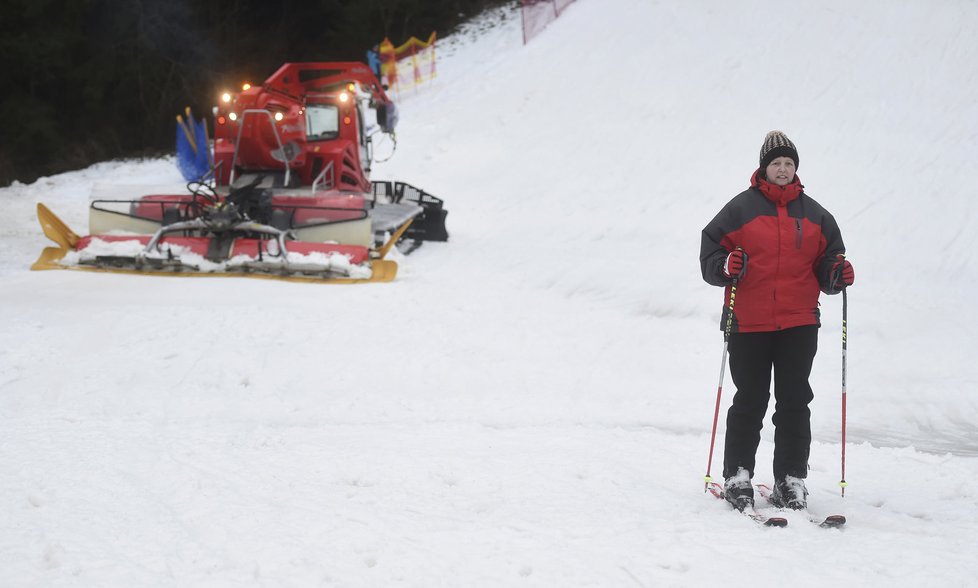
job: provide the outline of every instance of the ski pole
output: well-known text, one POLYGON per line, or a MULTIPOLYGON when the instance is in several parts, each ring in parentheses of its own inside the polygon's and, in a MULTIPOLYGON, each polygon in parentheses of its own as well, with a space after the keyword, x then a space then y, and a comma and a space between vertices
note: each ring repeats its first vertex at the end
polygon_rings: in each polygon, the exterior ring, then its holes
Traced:
POLYGON ((841 464, 841 478, 839 483, 842 497, 844 497, 846 488, 848 484, 845 479, 846 453, 846 403, 847 385, 846 381, 847 375, 847 292, 845 287, 842 290, 843 303, 842 316, 842 384, 841 407, 842 431, 841 464))
POLYGON ((734 278, 732 282, 726 322, 724 332, 724 339, 719 379, 711 437, 710 447, 706 474, 704 478, 704 493, 708 490, 711 480, 712 482, 711 471, 721 398, 725 367, 727 358, 729 339, 732 330, 733 314, 735 302, 738 279, 734 278))

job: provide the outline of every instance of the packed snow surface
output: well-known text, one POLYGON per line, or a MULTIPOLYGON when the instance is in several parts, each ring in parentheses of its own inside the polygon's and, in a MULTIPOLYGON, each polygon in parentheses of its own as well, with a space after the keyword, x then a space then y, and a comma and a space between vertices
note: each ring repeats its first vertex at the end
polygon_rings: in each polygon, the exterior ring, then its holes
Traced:
MULTIPOLYGON (((103 191, 143 194, 182 185, 173 160, 116 161, 0 190, 4 213, 0 220, 0 586, 708 586, 964 586, 978 583, 974 544, 978 531, 978 169, 978 4, 968 0, 744 2, 616 0, 579 0, 525 47, 515 11, 493 12, 439 45, 439 76, 433 85, 400 98, 399 149, 373 176, 408 181, 446 199, 451 242, 426 245, 405 259, 393 284, 328 286, 241 279, 185 279, 27 270, 46 243, 33 210, 42 201, 83 234, 89 199, 103 191), (857 277, 849 297, 847 492, 841 499, 841 297, 823 297, 820 351, 812 374, 814 436, 808 485, 812 510, 849 516, 845 530, 822 530, 794 516, 787 529, 762 529, 703 492, 722 344, 718 326, 722 294, 698 275, 700 229, 750 179, 765 132, 780 128, 798 145, 803 184, 839 221, 857 277)), ((759 453, 758 482, 771 482, 772 427, 766 424, 759 453)), ((723 422, 711 473, 719 478, 723 422)), ((728 376, 721 413, 734 393, 728 376)))

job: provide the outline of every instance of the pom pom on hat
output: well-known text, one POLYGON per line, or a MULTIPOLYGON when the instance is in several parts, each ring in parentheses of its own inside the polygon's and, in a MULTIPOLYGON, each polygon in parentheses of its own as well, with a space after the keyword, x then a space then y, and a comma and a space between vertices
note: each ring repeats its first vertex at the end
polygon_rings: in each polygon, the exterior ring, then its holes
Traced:
POLYGON ((799 167, 799 159, 797 150, 795 146, 782 131, 775 130, 768 132, 761 147, 759 161, 761 170, 765 169, 773 160, 779 157, 789 157, 794 161, 796 169, 799 167))

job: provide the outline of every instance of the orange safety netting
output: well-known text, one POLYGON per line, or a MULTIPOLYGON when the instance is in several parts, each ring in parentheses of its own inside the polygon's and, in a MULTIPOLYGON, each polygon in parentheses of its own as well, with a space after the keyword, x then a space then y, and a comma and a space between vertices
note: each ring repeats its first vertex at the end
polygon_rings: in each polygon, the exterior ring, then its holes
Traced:
POLYGON ((436 33, 432 32, 427 41, 422 41, 412 36, 405 44, 395 47, 387 37, 380 45, 379 51, 382 81, 387 85, 388 89, 395 93, 413 88, 422 83, 432 80, 436 75, 436 56, 435 51, 436 33))

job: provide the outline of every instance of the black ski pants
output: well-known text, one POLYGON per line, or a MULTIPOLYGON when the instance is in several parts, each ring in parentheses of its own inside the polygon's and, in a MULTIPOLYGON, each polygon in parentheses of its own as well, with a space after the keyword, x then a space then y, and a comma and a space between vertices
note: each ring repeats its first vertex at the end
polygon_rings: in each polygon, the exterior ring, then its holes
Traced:
POLYGON ((773 471, 776 480, 788 475, 803 478, 807 477, 811 440, 810 410, 809 405, 813 398, 809 378, 817 347, 818 326, 812 325, 771 332, 731 333, 728 344, 730 372, 737 391, 727 415, 723 474, 725 478, 732 477, 741 466, 754 475, 756 453, 765 414, 769 403, 772 368, 774 376, 775 412, 772 419, 775 427, 775 443, 773 471))

